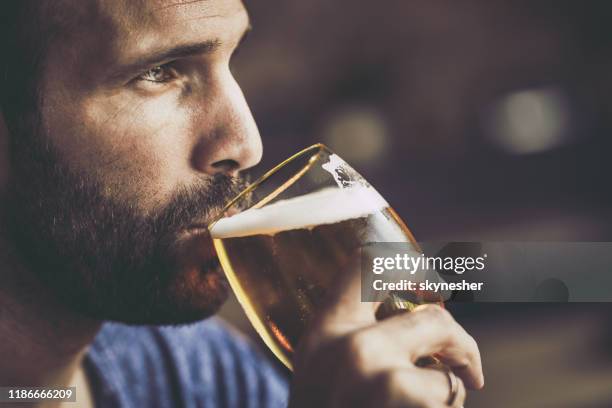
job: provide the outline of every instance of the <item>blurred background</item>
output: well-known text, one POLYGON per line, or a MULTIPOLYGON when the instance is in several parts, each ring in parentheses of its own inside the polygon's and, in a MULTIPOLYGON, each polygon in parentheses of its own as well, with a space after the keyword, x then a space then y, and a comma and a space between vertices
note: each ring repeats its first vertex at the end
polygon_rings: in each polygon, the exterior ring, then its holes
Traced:
MULTIPOLYGON (((402 216, 419 240, 492 241, 610 241, 612 236, 612 192, 607 179, 612 174, 611 141, 612 118, 612 1, 561 1, 437 0, 433 1, 293 0, 270 2, 247 2, 254 29, 233 62, 233 69, 258 122, 265 146, 262 168, 267 168, 314 142, 326 143, 365 176, 402 216)), ((451 308, 456 318, 478 339, 483 356, 487 384, 483 391, 469 395, 467 407, 612 407, 612 304, 462 304, 451 308)), ((252 333, 235 302, 229 302, 222 313, 248 333, 252 333)))

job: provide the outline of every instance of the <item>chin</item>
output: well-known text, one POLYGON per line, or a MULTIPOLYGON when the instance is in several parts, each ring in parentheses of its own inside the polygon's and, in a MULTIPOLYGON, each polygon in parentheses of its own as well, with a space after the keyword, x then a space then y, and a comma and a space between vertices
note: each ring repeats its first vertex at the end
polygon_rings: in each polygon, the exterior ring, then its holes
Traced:
POLYGON ((143 270, 143 275, 148 278, 123 281, 123 285, 114 280, 110 285, 112 291, 102 290, 98 285, 92 286, 71 302, 73 309, 77 310, 91 318, 104 321, 114 321, 127 324, 142 325, 170 325, 190 323, 204 319, 215 314, 227 299, 230 293, 230 287, 216 257, 203 262, 175 265, 163 271, 157 270, 143 270))
POLYGON ((170 292, 169 297, 169 301, 175 304, 179 310, 186 312, 191 310, 196 314, 203 315, 207 317, 217 312, 229 296, 230 290, 229 284, 220 267, 217 266, 213 268, 209 267, 204 270, 197 268, 190 269, 179 275, 180 279, 170 292))
POLYGON ((169 285, 162 289, 151 303, 148 310, 140 310, 140 313, 124 315, 121 320, 126 323, 141 324, 169 325, 190 323, 201 320, 216 314, 228 297, 230 292, 229 284, 219 266, 213 267, 193 267, 175 275, 176 279, 169 285))
POLYGON ((176 299, 179 304, 184 303, 185 307, 208 311, 210 315, 217 311, 228 298, 230 291, 230 286, 220 265, 211 241, 207 234, 200 234, 192 237, 185 242, 178 254, 181 261, 177 267, 178 271, 169 292, 169 297, 176 299))
POLYGON ((161 325, 190 323, 204 319, 216 313, 230 295, 230 287, 221 268, 210 239, 204 234, 197 234, 176 241, 172 247, 156 251, 146 255, 146 264, 139 267, 129 267, 130 262, 109 264, 97 270, 82 269, 63 274, 64 280, 57 279, 57 275, 48 275, 48 286, 57 292, 58 298, 73 310, 87 317, 102 321, 114 321, 129 324, 146 324, 161 325))

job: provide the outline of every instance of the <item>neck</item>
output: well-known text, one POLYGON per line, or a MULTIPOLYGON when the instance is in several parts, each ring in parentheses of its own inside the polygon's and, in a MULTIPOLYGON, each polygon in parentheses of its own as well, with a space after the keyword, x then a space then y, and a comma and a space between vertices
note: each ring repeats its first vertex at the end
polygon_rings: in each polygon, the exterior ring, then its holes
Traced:
POLYGON ((68 386, 77 373, 88 345, 93 339, 100 327, 100 323, 84 317, 62 305, 53 294, 36 279, 35 274, 28 270, 23 263, 19 262, 18 257, 7 245, 2 245, 0 251, 0 265, 4 265, 0 273, 0 340, 0 386, 68 386))

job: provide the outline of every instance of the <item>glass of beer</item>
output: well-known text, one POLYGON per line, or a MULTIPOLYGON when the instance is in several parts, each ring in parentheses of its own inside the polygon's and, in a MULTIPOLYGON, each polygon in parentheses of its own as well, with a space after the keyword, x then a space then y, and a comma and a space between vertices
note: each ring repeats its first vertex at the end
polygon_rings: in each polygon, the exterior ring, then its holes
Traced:
MULTIPOLYGON (((231 201, 209 226, 215 249, 232 288, 251 323, 273 353, 290 369, 294 350, 306 326, 330 288, 360 248, 372 242, 405 242, 416 251, 420 251, 409 229, 379 193, 360 175, 337 155, 320 143, 301 151, 270 170, 231 201)), ((408 302, 396 301, 398 309, 405 309, 408 302)))

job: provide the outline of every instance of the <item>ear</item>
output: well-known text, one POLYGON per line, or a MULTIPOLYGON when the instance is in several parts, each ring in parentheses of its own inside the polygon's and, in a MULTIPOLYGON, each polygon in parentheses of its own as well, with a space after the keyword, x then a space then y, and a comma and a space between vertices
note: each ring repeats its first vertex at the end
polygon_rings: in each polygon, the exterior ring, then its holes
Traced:
POLYGON ((8 183, 9 177, 10 166, 9 143, 9 132, 5 122, 4 115, 0 110, 0 191, 4 191, 8 183))

